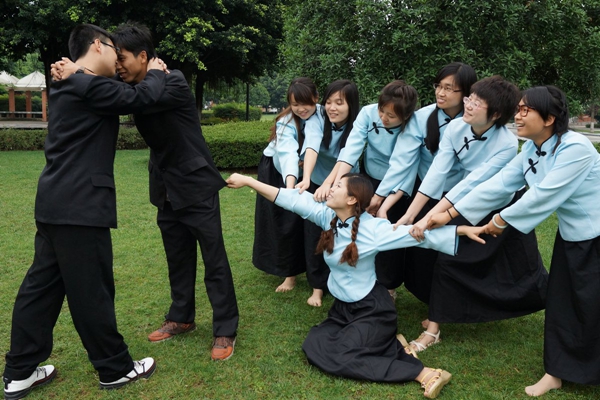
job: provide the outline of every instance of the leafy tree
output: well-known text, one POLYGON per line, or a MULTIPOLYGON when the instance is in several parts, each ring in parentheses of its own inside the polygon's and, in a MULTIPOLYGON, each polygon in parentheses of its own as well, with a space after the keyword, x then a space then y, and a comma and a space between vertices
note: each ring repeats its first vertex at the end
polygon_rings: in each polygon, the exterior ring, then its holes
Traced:
POLYGON ((473 65, 480 77, 496 74, 503 75, 523 88, 536 84, 556 84, 565 90, 572 101, 586 104, 592 98, 598 98, 596 86, 600 84, 600 42, 598 26, 599 4, 598 0, 570 1, 559 0, 537 1, 507 0, 489 0, 484 2, 431 0, 351 0, 335 7, 326 0, 291 0, 290 11, 286 16, 284 53, 286 67, 291 74, 309 76, 322 88, 331 81, 342 77, 354 80, 360 88, 362 103, 373 102, 381 88, 392 79, 403 79, 417 88, 423 104, 431 103, 435 97, 430 85, 438 69, 449 62, 460 61, 473 65))
POLYGON ((68 34, 77 23, 90 22, 110 30, 121 23, 131 20, 145 24, 153 30, 156 48, 171 68, 180 68, 196 92, 197 104, 201 109, 204 84, 215 85, 219 83, 234 84, 239 81, 252 82, 276 65, 278 60, 278 46, 282 36, 282 10, 281 0, 182 0, 175 2, 152 0, 137 2, 125 0, 106 0, 94 2, 87 0, 4 0, 0 5, 0 49, 6 49, 9 59, 17 59, 37 48, 48 72, 50 63, 67 54, 68 34))

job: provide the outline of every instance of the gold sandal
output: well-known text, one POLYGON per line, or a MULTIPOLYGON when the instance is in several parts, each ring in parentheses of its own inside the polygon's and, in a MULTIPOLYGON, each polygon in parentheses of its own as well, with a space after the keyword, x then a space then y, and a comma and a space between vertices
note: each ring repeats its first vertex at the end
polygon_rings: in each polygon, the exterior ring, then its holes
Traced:
POLYGON ((414 349, 411 347, 405 338, 402 334, 398 334, 397 337, 398 341, 400 342, 404 349, 407 354, 409 354, 418 359, 418 356, 414 349))
POLYGON ((439 394, 444 386, 449 382, 452 376, 449 372, 444 370, 438 369, 433 369, 432 371, 425 375, 421 381, 421 387, 425 390, 424 395, 427 398, 436 398, 439 394), (432 377, 425 382, 427 376, 431 375, 432 372, 440 373, 432 377))
POLYGON ((440 330, 436 335, 427 331, 423 331, 419 337, 417 339, 410 342, 410 345, 414 345, 410 347, 417 353, 425 350, 429 347, 436 344, 441 342, 440 336, 441 332, 440 330), (419 342, 421 339, 425 337, 425 335, 435 338, 433 339, 435 340, 425 345, 419 342))

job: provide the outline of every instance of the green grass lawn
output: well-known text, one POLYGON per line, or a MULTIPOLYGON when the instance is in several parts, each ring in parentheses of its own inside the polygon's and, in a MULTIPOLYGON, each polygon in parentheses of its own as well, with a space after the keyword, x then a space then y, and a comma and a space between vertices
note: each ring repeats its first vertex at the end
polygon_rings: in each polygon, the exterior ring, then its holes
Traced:
MULTIPOLYGON (((147 183, 147 150, 117 152, 116 169, 119 229, 113 231, 116 308, 119 327, 135 360, 151 355, 158 361, 157 373, 149 380, 136 383, 117 391, 107 392, 97 390, 98 379, 73 326, 66 302, 56 326, 53 354, 48 361, 58 368, 59 374, 54 383, 29 394, 31 399, 365 399, 421 399, 422 391, 416 383, 401 385, 362 382, 328 376, 308 364, 300 347, 309 328, 326 317, 332 298, 327 295, 321 308, 310 308, 305 302, 311 291, 303 276, 292 293, 276 294, 274 290, 281 280, 263 273, 252 266, 251 259, 255 194, 249 189, 220 191, 225 240, 233 272, 240 311, 240 323, 235 355, 226 362, 211 362, 210 347, 212 338, 211 313, 202 278, 197 281, 197 330, 167 342, 152 344, 147 341, 147 335, 159 326, 170 303, 166 264, 159 231, 155 224, 155 208, 148 202, 147 183)), ((490 323, 442 326, 442 343, 421 354, 424 365, 447 369, 454 374, 452 382, 442 391, 441 399, 525 399, 524 387, 542 377, 543 312, 525 317, 490 323)), ((10 321, 15 295, 33 256, 34 221, 33 214, 37 179, 44 164, 43 152, 0 152, 0 321, 0 351, 3 355, 9 349, 10 321)), ((428 308, 403 289, 399 289, 397 304, 399 316, 398 328, 410 341, 421 332, 420 321, 426 317, 428 308)), ((600 388, 565 383, 562 390, 551 392, 544 399, 600 399, 600 388)), ((544 261, 548 266, 557 222, 552 218, 537 230, 544 261)))

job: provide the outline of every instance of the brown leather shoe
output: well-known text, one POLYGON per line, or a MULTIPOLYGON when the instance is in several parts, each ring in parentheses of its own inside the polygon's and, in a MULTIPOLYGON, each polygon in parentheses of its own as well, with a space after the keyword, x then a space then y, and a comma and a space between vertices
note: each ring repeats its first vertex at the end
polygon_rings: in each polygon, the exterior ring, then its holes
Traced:
POLYGON ((161 342, 170 339, 174 336, 178 334, 186 333, 195 330, 196 326, 195 322, 189 323, 181 323, 169 320, 165 320, 162 325, 159 329, 153 332, 147 337, 150 342, 161 342))
POLYGON ((218 361, 219 360, 226 360, 230 358, 233 354, 236 340, 236 337, 230 337, 222 336, 220 337, 215 337, 213 341, 211 356, 212 360, 218 361))

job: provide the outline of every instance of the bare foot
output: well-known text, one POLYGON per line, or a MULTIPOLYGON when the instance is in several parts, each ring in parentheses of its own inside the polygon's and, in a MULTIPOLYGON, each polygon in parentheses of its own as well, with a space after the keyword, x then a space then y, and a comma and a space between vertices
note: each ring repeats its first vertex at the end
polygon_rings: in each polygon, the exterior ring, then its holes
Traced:
POLYGON ((314 307, 322 307, 323 290, 319 289, 313 289, 313 293, 307 300, 307 304, 314 307))
POLYGON ((426 319, 422 321, 421 324, 424 329, 427 329, 429 325, 429 319, 426 319))
POLYGON ((296 282, 296 278, 297 277, 294 276, 290 277, 286 277, 286 278, 282 284, 277 287, 275 291, 279 293, 291 291, 295 286, 296 282))
POLYGON ((530 396, 536 397, 544 394, 553 389, 557 389, 561 388, 562 384, 562 380, 546 373, 537 383, 531 386, 527 386, 524 391, 530 396))

